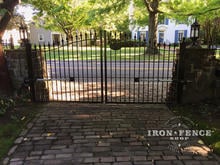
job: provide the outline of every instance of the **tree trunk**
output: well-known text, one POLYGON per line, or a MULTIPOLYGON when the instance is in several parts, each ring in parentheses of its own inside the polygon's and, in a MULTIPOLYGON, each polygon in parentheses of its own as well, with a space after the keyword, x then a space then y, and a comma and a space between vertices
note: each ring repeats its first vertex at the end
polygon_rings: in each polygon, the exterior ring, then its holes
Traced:
POLYGON ((145 5, 149 14, 148 30, 149 34, 148 41, 148 47, 146 51, 147 54, 154 54, 158 53, 157 44, 157 29, 158 21, 158 17, 159 9, 158 11, 159 5, 159 4, 161 0, 144 0, 145 5))
POLYGON ((73 39, 74 35, 73 37, 73 30, 69 28, 63 28, 63 32, 65 33, 67 39, 69 39, 69 40, 73 39))
POLYGON ((11 95, 12 93, 12 85, 9 75, 6 62, 5 58, 3 54, 3 48, 1 43, 0 46, 0 95, 11 95))
POLYGON ((148 44, 147 53, 153 54, 158 53, 157 44, 157 33, 158 17, 158 13, 154 12, 149 12, 149 31, 148 29, 149 33, 148 44))
POLYGON ((5 31, 8 24, 13 14, 14 8, 15 6, 19 4, 19 0, 5 0, 3 4, 2 4, 0 9, 6 9, 7 11, 0 20, 0 35, 2 36, 4 32, 5 31))
POLYGON ((7 95, 11 94, 11 90, 12 88, 11 83, 8 72, 7 67, 6 61, 4 57, 3 51, 3 47, 1 41, 2 41, 2 37, 11 18, 13 14, 14 8, 19 2, 19 0, 5 0, 4 3, 1 4, 1 8, 0 9, 6 9, 7 11, 0 20, 0 95, 7 95))

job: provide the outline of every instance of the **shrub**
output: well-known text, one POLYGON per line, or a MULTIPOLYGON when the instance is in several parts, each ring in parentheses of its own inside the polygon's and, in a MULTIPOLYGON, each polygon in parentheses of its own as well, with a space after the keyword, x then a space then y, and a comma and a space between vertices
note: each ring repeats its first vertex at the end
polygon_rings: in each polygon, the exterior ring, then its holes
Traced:
POLYGON ((1 98, 0 96, 0 116, 2 116, 6 114, 7 112, 8 111, 12 109, 14 107, 15 103, 13 99, 9 98, 1 98))
POLYGON ((110 44, 110 48, 114 50, 118 50, 122 48, 123 47, 135 47, 146 46, 146 42, 145 41, 135 40, 111 40, 109 44, 110 44))

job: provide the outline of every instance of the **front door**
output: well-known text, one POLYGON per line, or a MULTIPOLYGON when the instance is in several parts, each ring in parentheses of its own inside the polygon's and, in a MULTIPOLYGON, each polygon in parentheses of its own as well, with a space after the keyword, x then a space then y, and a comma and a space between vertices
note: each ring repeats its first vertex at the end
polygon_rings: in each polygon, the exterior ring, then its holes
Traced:
POLYGON ((52 37, 53 42, 55 45, 59 45, 60 43, 60 34, 53 34, 52 37))

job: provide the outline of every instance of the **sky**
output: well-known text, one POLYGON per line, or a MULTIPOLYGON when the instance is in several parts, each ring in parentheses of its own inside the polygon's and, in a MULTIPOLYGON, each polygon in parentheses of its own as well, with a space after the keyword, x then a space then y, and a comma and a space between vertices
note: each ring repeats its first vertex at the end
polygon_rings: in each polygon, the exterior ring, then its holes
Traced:
POLYGON ((25 20, 27 23, 31 21, 32 21, 32 16, 33 18, 34 11, 32 7, 28 5, 24 6, 22 5, 18 5, 16 8, 17 12, 23 16, 24 16, 25 20))

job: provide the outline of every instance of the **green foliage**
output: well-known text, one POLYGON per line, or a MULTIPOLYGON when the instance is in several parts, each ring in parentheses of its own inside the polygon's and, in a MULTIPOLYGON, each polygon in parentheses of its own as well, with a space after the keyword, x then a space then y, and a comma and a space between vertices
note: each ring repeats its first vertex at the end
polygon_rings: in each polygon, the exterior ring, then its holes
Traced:
POLYGON ((220 122, 218 118, 218 116, 220 113, 220 109, 219 100, 216 100, 216 103, 213 99, 211 103, 211 101, 208 103, 205 102, 200 104, 188 105, 179 106, 172 108, 172 111, 177 115, 179 115, 190 118, 196 124, 195 126, 199 129, 208 130, 212 130, 211 136, 207 136, 201 137, 205 144, 212 148, 215 153, 219 155, 220 155, 220 122))
POLYGON ((57 31, 63 32, 68 35, 72 35, 75 30, 84 28, 86 24, 85 19, 86 21, 88 8, 89 7, 87 3, 83 1, 71 0, 73 1, 65 0, 44 0, 40 1, 36 0, 30 0, 30 2, 38 11, 36 16, 35 17, 35 21, 37 21, 40 26, 44 26, 45 28, 57 31), (42 21, 44 22, 42 25, 42 21))
POLYGON ((129 1, 124 1, 126 0, 120 1, 115 0, 111 1, 93 0, 89 0, 89 6, 91 6, 91 7, 88 13, 88 20, 86 20, 90 22, 90 27, 94 29, 103 29, 109 31, 116 31, 116 30, 120 31, 124 31, 124 32, 128 31, 129 21, 128 17, 128 13, 127 9, 129 4, 129 1))
POLYGON ((144 3, 143 2, 143 1, 138 0, 134 0, 135 6, 134 14, 134 18, 137 24, 141 26, 145 26, 147 25, 149 20, 148 17, 148 13, 144 3))
POLYGON ((24 23, 25 21, 24 22, 24 17, 18 14, 15 15, 14 14, 7 26, 8 31, 9 30, 14 28, 18 28, 20 26, 21 22, 24 23))
POLYGON ((219 156, 220 154, 220 141, 216 142, 213 146, 215 154, 216 152, 219 156))
MULTIPOLYGON (((38 11, 35 19, 42 27, 42 19, 44 23, 43 26, 48 29, 63 32, 69 36, 73 35, 76 30, 97 29, 104 29, 108 31, 118 30, 119 31, 128 31, 129 24, 128 15, 128 7, 131 1, 127 0, 70 0, 72 1, 66 0, 29 0, 28 3, 32 4, 38 11)), ((185 23, 191 24, 194 19, 189 19, 189 17, 193 18, 196 17, 200 20, 198 21, 203 24, 208 17, 211 20, 220 14, 220 5, 219 0, 163 0, 165 1, 157 0, 145 0, 153 6, 157 3, 159 3, 159 7, 154 11, 155 14, 159 14, 161 18, 164 17, 173 18, 181 21, 185 23)), ((133 0, 135 5, 134 16, 134 23, 142 26, 148 24, 149 19, 149 7, 145 1, 141 0, 133 0)), ((156 29, 149 29, 149 33, 150 32, 154 33, 156 29)), ((153 24, 150 21, 149 24, 153 24)), ((153 36, 149 34, 149 36, 153 36)))
POLYGON ((11 123, 4 126, 3 128, 3 125, 0 131, 0 137, 2 137, 3 136, 8 138, 16 134, 17 134, 17 130, 15 128, 15 123, 17 126, 17 123, 15 122, 11 122, 11 123))
POLYGON ((0 116, 2 116, 8 112, 6 111, 12 110, 15 105, 15 103, 13 99, 7 98, 0 98, 0 116))
POLYGON ((0 16, 4 15, 7 11, 6 9, 1 9, 0 7, 0 16))
MULTIPOLYGON (((44 23, 43 27, 57 31, 64 32, 68 35, 73 33, 77 30, 92 29, 98 29, 102 28, 108 31, 113 30, 117 30, 128 31, 129 22, 128 17, 128 6, 131 1, 125 0, 110 0, 112 1, 104 0, 71 0, 73 1, 65 0, 29 0, 28 3, 31 3, 38 11, 36 18, 35 16, 35 21, 43 19, 44 23)), ((220 6, 218 0, 170 0, 168 1, 159 1, 159 7, 157 12, 161 15, 168 17, 186 21, 189 16, 200 17, 206 15, 210 16, 211 15, 214 17, 219 14, 219 10, 220 6)), ((144 25, 148 24, 148 12, 146 4, 141 0, 133 0, 135 5, 135 9, 134 16, 135 22, 139 25, 144 25)), ((152 4, 158 0, 153 1, 148 1, 152 3, 152 4)))
POLYGON ((85 1, 73 0, 74 1, 64 0, 61 1, 57 0, 48 0, 50 1, 44 0, 40 1, 36 0, 30 0, 31 4, 38 10, 37 15, 35 19, 41 27, 43 19, 43 23, 44 21, 43 27, 49 29, 66 33, 68 36, 73 35, 75 31, 80 30, 84 30, 93 28, 94 29, 99 29, 101 28, 107 30, 118 30, 127 31, 128 29, 129 22, 127 14, 128 14, 126 10, 120 10, 120 13, 115 14, 115 11, 121 8, 114 2, 106 4, 100 2, 100 3, 93 4, 92 1, 83 0, 85 1))
POLYGON ((200 19, 200 21, 202 29, 202 36, 204 39, 205 44, 209 44, 210 42, 214 44, 220 44, 220 17, 213 18, 209 18, 208 16, 203 17, 207 19, 200 19))
POLYGON ((210 12, 215 11, 216 11, 220 9, 220 5, 219 0, 171 0, 167 2, 161 2, 160 10, 165 14, 172 17, 178 18, 178 20, 182 18, 184 18, 184 19, 190 16, 198 17, 206 15, 210 15, 217 16, 210 12))
MULTIPOLYGON (((215 17, 220 15, 220 5, 219 0, 169 0, 165 1, 160 1, 158 12, 159 14, 169 18, 177 19, 177 20, 186 22, 186 20, 190 21, 188 23, 190 24, 192 23, 191 21, 193 21, 187 18, 192 17, 196 17, 202 22, 208 18, 210 19, 214 19, 215 17)), ((135 10, 135 18, 136 18, 138 22, 142 22, 143 18, 141 16, 145 15, 146 16, 148 15, 147 8, 146 10, 146 6, 142 1, 138 0, 134 0, 135 6, 136 10, 137 8, 137 13, 135 10)))
POLYGON ((7 152, 13 144, 14 139, 16 138, 21 130, 21 126, 16 122, 12 121, 14 122, 6 123, 4 125, 0 125, 0 159, 3 158, 3 157, 7 152))
POLYGON ((209 148, 210 146, 216 154, 220 155, 220 131, 216 129, 208 127, 207 124, 207 123, 205 124, 200 124, 199 127, 201 129, 211 129, 212 131, 211 136, 206 136, 202 137, 202 139, 208 146, 209 144, 209 148))
POLYGON ((31 121, 39 111, 39 106, 37 105, 32 104, 28 105, 29 104, 22 104, 24 105, 20 105, 20 109, 17 105, 13 113, 13 117, 8 118, 4 117, 1 119, 0 120, 0 160, 5 156, 13 144, 15 139, 16 138, 17 138, 22 129, 24 129, 27 123, 31 121))

